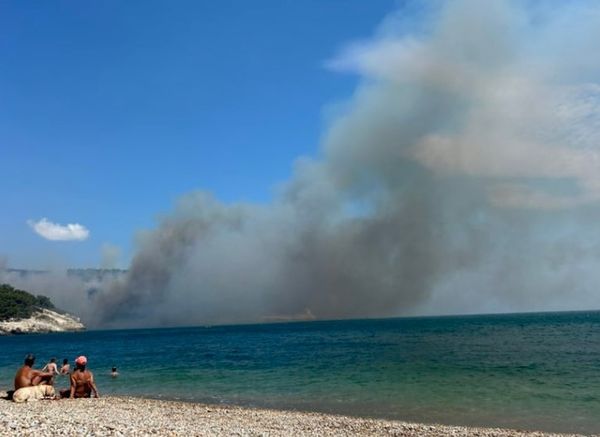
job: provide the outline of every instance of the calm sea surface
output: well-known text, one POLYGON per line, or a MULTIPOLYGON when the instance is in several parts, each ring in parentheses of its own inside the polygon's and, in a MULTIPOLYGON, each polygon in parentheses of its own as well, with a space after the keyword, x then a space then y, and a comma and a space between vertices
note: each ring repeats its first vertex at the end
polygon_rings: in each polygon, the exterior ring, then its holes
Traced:
MULTIPOLYGON (((341 321, 214 327, 103 331, 77 333, 0 337, 0 389, 10 388, 15 370, 28 352, 36 353, 39 368, 51 357, 74 359, 77 355, 86 354, 101 394, 122 394, 174 399, 310 410, 428 422, 511 427, 557 431, 600 432, 600 312, 579 312, 341 321), (114 364, 122 375, 111 379, 109 373, 114 364)), ((57 386, 68 386, 67 378, 59 378, 57 386)))

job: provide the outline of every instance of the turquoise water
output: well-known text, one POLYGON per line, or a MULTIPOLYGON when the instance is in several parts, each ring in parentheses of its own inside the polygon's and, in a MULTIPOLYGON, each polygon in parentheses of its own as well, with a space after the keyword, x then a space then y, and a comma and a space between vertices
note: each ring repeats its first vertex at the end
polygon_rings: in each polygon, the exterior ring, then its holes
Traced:
MULTIPOLYGON (((26 353, 36 353, 39 367, 52 356, 73 360, 79 354, 87 355, 101 394, 126 394, 163 398, 310 410, 418 421, 591 433, 600 431, 600 312, 578 312, 341 321, 214 327, 103 331, 41 335, 0 337, 0 388, 11 387, 14 372, 26 353), (122 374, 117 378, 110 378, 109 371, 114 364, 122 374)), ((64 377, 57 382, 59 386, 68 386, 64 377)))

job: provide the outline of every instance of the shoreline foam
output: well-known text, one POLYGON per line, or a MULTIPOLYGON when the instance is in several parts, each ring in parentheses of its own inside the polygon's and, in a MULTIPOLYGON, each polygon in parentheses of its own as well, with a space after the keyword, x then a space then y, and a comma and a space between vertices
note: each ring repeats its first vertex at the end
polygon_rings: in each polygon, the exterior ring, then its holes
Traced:
POLYGON ((94 399, 43 401, 21 404, 0 400, 0 435, 92 435, 105 436, 128 435, 231 435, 250 436, 267 435, 271 436, 362 435, 431 436, 527 436, 531 437, 576 435, 502 429, 420 424, 389 420, 361 418, 329 414, 263 409, 128 397, 109 397, 94 399))

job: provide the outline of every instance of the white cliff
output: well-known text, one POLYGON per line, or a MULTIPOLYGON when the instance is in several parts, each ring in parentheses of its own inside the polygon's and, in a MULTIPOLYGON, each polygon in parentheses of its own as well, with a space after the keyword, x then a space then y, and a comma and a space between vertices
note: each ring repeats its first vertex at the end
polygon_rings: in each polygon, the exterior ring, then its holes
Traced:
POLYGON ((11 319, 4 321, 0 321, 0 335, 15 334, 40 333, 59 332, 80 331, 85 330, 85 325, 81 323, 80 319, 74 316, 66 314, 61 314, 51 310, 45 309, 40 309, 32 314, 32 316, 26 319, 11 319))

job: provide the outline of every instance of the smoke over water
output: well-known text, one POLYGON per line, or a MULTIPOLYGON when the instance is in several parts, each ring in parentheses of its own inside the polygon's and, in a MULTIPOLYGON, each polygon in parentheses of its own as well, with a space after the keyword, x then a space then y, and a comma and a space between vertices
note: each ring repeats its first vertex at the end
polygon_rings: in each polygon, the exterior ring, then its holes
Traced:
POLYGON ((224 204, 203 191, 182 196, 172 213, 162 217, 156 229, 142 234, 127 276, 92 295, 84 319, 95 326, 167 326, 305 318, 341 318, 417 314, 600 308, 597 267, 600 256, 600 128, 600 62, 594 43, 600 39, 600 8, 576 3, 460 0, 444 3, 421 18, 419 30, 409 31, 401 10, 387 18, 373 40, 351 45, 326 65, 340 74, 358 74, 363 78, 354 95, 325 133, 319 158, 298 160, 293 174, 270 205, 224 204))

